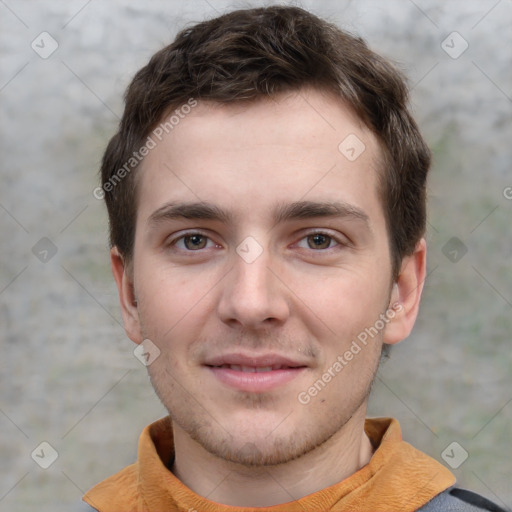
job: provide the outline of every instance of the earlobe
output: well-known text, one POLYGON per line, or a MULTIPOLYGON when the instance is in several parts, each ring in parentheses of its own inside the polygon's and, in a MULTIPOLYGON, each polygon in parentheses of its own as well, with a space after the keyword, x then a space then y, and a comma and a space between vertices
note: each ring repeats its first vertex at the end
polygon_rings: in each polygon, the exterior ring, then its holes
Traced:
POLYGON ((418 243, 413 254, 403 259, 399 276, 393 286, 389 307, 394 310, 394 316, 387 325, 384 334, 383 342, 389 344, 395 344, 406 338, 412 330, 417 317, 421 297, 426 273, 426 241, 422 238, 418 243))
POLYGON ((138 309, 138 305, 134 290, 133 279, 133 273, 123 257, 120 253, 117 247, 113 247, 110 252, 112 272, 117 285, 121 309, 125 331, 130 339, 138 344, 142 342, 142 338, 138 309))

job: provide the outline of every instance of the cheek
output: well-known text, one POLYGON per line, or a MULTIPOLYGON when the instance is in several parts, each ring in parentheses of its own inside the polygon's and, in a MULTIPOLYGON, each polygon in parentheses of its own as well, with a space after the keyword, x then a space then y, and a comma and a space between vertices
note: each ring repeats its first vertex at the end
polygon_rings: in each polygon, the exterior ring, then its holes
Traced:
POLYGON ((142 323, 147 332, 148 337, 154 336, 158 339, 164 336, 189 314, 193 313, 194 305, 198 303, 198 293, 196 284, 165 270, 156 268, 152 265, 141 265, 138 270, 138 278, 135 284, 138 298, 141 306, 139 312, 142 323))
POLYGON ((386 308, 388 288, 387 284, 383 279, 383 274, 375 271, 370 265, 361 265, 357 268, 343 268, 334 273, 330 270, 329 275, 323 275, 303 274, 300 279, 294 278, 294 282, 302 284, 293 290, 299 299, 310 311, 313 322, 322 323, 330 330, 333 335, 344 340, 350 335, 357 335, 360 330, 373 324, 378 317, 386 308))

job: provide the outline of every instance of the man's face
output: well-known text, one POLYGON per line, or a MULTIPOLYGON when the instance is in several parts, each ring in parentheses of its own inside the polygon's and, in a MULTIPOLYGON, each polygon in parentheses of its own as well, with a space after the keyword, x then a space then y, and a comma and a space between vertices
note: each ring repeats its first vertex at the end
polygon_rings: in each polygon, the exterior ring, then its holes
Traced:
POLYGON ((379 151, 375 138, 340 102, 317 91, 308 90, 246 105, 214 105, 201 102, 148 154, 139 172, 139 199, 133 262, 133 276, 140 333, 130 335, 137 342, 147 337, 161 352, 148 369, 156 392, 179 428, 211 453, 244 464, 280 463, 296 458, 328 440, 354 415, 363 413, 371 384, 377 368, 382 347, 382 316, 390 308, 391 266, 383 209, 376 193, 379 151), (355 159, 362 147, 355 137, 364 143, 365 150, 355 159))

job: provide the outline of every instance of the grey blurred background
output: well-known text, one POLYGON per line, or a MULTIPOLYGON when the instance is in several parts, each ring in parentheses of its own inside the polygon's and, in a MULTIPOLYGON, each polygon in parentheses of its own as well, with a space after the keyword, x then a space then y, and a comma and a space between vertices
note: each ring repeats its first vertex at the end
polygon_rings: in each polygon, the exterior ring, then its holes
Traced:
MULTIPOLYGON (((89 0, 55 1, 0 0, 0 350, 0 510, 19 511, 70 511, 89 487, 135 460, 138 437, 143 427, 166 413, 150 387, 145 368, 133 355, 134 345, 125 337, 108 260, 106 212, 102 203, 93 196, 101 154, 122 113, 122 94, 134 73, 184 25, 215 16, 233 8, 266 5, 273 2, 244 2, 216 0, 131 2, 89 0)), ((450 1, 304 1, 298 4, 367 39, 371 47, 397 62, 410 79, 414 112, 435 156, 429 187, 429 269, 420 316, 412 336, 396 347, 379 372, 370 406, 370 415, 395 416, 401 421, 405 439, 453 469, 461 486, 469 487, 506 507, 512 507, 511 471, 512 467, 512 257, 512 0, 450 1)))

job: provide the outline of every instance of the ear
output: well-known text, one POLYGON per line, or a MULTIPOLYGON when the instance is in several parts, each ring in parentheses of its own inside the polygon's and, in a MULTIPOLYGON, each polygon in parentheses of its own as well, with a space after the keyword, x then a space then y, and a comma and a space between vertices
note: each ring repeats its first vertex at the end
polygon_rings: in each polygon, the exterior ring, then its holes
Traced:
POLYGON ((110 254, 112 271, 117 285, 123 320, 125 331, 129 338, 137 344, 141 343, 143 339, 141 332, 137 303, 134 290, 133 281, 133 272, 129 264, 126 263, 123 257, 116 247, 112 247, 110 254))
POLYGON ((426 274, 426 242, 423 237, 418 243, 413 254, 403 259, 399 276, 393 286, 389 308, 395 312, 395 316, 387 315, 391 318, 384 332, 384 343, 391 344, 395 344, 408 337, 412 330, 417 317, 421 297, 426 274))

